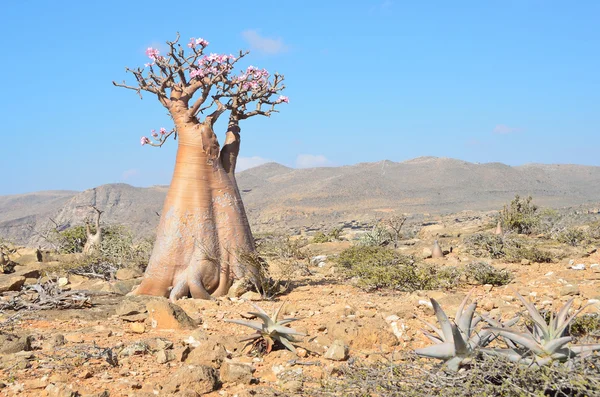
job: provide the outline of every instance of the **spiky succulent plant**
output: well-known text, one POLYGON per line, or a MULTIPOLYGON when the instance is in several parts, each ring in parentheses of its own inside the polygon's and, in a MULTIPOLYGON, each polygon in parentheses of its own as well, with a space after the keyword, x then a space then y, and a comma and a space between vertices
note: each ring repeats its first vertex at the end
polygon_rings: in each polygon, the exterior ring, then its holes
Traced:
POLYGON ((266 346, 264 348, 264 353, 269 353, 273 346, 274 342, 279 342, 286 348, 295 354, 295 349, 292 342, 297 342, 293 335, 302 336, 306 335, 296 330, 285 325, 297 320, 297 318, 290 318, 278 320, 279 315, 285 304, 285 302, 278 308, 274 310, 273 314, 270 316, 261 308, 257 305, 249 302, 258 312, 249 312, 249 314, 258 317, 263 322, 255 321, 240 320, 232 319, 226 319, 225 321, 249 327, 258 331, 242 339, 241 341, 249 341, 250 344, 255 344, 259 342, 264 342, 266 346))
POLYGON ((532 323, 525 332, 503 327, 494 326, 484 329, 501 336, 507 343, 509 347, 505 349, 483 349, 484 353, 504 357, 512 361, 519 362, 529 365, 546 365, 554 361, 569 361, 576 357, 585 357, 600 349, 600 344, 576 345, 568 345, 574 338, 567 335, 568 328, 573 319, 589 305, 585 305, 569 317, 568 313, 573 303, 573 299, 569 300, 559 311, 556 316, 552 312, 548 323, 534 305, 517 293, 517 297, 521 300, 531 317, 532 323))
MULTIPOLYGON (((484 330, 476 331, 477 326, 483 318, 479 316, 475 317, 476 303, 472 303, 465 308, 467 302, 471 295, 471 290, 459 306, 453 323, 450 321, 438 302, 432 298, 431 302, 436 316, 442 329, 424 321, 436 334, 423 330, 424 334, 435 344, 415 351, 417 355, 443 360, 448 370, 455 371, 478 351, 486 346, 497 337, 489 328, 484 330)), ((494 321, 493 325, 508 326, 515 324, 519 318, 515 318, 504 323, 494 321)))

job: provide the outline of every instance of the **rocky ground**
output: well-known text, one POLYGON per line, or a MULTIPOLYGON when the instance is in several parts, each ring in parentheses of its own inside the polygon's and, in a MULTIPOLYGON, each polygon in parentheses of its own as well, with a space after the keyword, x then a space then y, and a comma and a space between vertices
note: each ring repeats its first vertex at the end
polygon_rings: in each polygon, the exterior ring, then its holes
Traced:
MULTIPOLYGON (((448 313, 453 313, 470 289, 481 311, 508 318, 523 309, 515 295, 515 291, 535 302, 538 307, 556 309, 573 297, 575 310, 588 302, 593 304, 584 311, 597 314, 600 310, 600 254, 592 244, 571 249, 556 263, 504 263, 498 260, 491 261, 495 266, 509 269, 515 280, 504 286, 462 284, 458 289, 408 292, 386 291, 366 292, 342 277, 332 258, 351 244, 348 240, 308 245, 312 259, 307 271, 294 273, 290 291, 268 302, 253 292, 208 301, 185 299, 175 305, 162 298, 125 296, 139 281, 140 273, 126 268, 117 274, 117 280, 107 281, 72 275, 58 279, 56 287, 65 292, 64 299, 71 299, 67 292, 87 291, 88 301, 81 301, 82 308, 39 310, 4 310, 0 315, 0 395, 46 396, 137 396, 172 395, 243 396, 310 395, 309 388, 318 386, 321 379, 338 375, 339 368, 349 360, 376 361, 398 352, 406 352, 428 344, 421 331, 424 320, 436 323, 428 298, 436 298, 448 313), (256 303, 269 313, 284 303, 283 316, 300 318, 290 326, 308 335, 299 342, 295 353, 279 348, 261 357, 251 355, 239 340, 250 333, 251 329, 223 320, 250 318, 247 312, 254 311, 249 302, 256 303)), ((462 248, 465 235, 489 229, 490 219, 485 214, 480 216, 450 216, 423 227, 414 239, 403 241, 399 249, 438 266, 463 266, 475 259, 462 248), (453 251, 442 258, 427 258, 434 239, 439 239, 443 249, 453 251)), ((36 263, 32 252, 21 249, 20 264, 12 274, 0 275, 1 303, 14 299, 22 285, 35 284, 44 271, 57 263, 36 263)))

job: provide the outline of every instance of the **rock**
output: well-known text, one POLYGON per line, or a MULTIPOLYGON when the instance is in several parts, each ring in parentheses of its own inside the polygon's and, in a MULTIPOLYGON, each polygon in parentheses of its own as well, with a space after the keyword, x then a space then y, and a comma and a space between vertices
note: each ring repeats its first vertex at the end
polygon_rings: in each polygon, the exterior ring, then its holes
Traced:
POLYGON ((489 293, 493 289, 493 285, 491 284, 484 284, 483 287, 484 291, 489 293))
POLYGON ((317 255, 319 256, 315 256, 310 259, 310 264, 313 265, 317 265, 322 262, 323 262, 327 259, 327 255, 317 255))
POLYGON ((66 341, 64 335, 60 334, 55 334, 46 341, 43 346, 45 350, 52 350, 60 346, 64 345, 66 341))
POLYGON ((577 264, 570 267, 570 269, 575 270, 585 270, 586 268, 585 264, 581 263, 582 264, 577 264))
POLYGON ((560 296, 571 296, 578 295, 580 294, 579 287, 576 285, 566 285, 560 289, 560 296))
POLYGON ((595 273, 600 273, 600 264, 591 264, 590 267, 591 270, 595 273))
POLYGON ((348 358, 349 350, 348 346, 341 340, 337 339, 333 343, 326 352, 324 356, 327 359, 337 361, 343 361, 348 358))
POLYGON ((132 268, 122 268, 117 270, 115 274, 115 278, 122 281, 135 279, 141 277, 142 277, 143 274, 140 270, 132 268))
POLYGON ((170 302, 165 298, 150 301, 145 305, 148 312, 148 317, 150 321, 152 328, 159 329, 191 329, 196 328, 197 325, 195 321, 188 316, 180 307, 170 302))
POLYGON ((167 363, 176 359, 176 355, 174 351, 172 350, 168 350, 162 349, 164 350, 159 350, 157 354, 156 355, 157 361, 159 364, 163 364, 167 363))
POLYGON ((526 266, 531 265, 531 261, 527 259, 522 259, 521 261, 521 265, 522 265, 526 266))
POLYGON ((22 276, 4 275, 0 275, 0 293, 11 291, 19 291, 26 281, 26 277, 22 276))
POLYGON ((184 362, 187 358, 191 350, 189 346, 180 346, 172 350, 175 355, 175 361, 180 362, 184 362))
POLYGON ((245 292, 240 298, 250 301, 258 301, 262 300, 262 297, 260 293, 253 291, 247 291, 249 292, 245 292))
POLYGON ((227 357, 227 352, 223 345, 211 340, 203 342, 200 346, 193 349, 189 354, 185 362, 187 364, 209 366, 215 368, 219 368, 224 359, 227 357))
POLYGON ((145 342, 141 341, 137 341, 130 344, 121 350, 119 354, 120 357, 125 357, 137 355, 144 355, 150 351, 149 345, 145 342))
POLYGON ((149 299, 145 297, 137 296, 126 296, 123 300, 117 307, 115 310, 115 314, 121 317, 140 314, 147 313, 146 305, 149 299))
POLYGON ((48 397, 75 397, 80 394, 71 389, 65 384, 49 384, 45 389, 48 397))
POLYGON ((38 378, 30 379, 24 381, 24 389, 27 390, 35 390, 44 389, 46 388, 48 384, 46 377, 42 378, 38 378))
POLYGON ((132 324, 131 322, 129 328, 131 332, 140 334, 145 332, 145 327, 143 323, 137 322, 133 322, 132 324))
POLYGON ((385 347, 389 348, 398 344, 398 340, 388 325, 383 319, 378 317, 370 318, 363 318, 332 320, 327 325, 328 337, 332 340, 338 339, 343 341, 354 348, 361 349, 371 349, 375 348, 380 349, 385 347))
POLYGON ((243 279, 239 279, 235 281, 234 282, 228 292, 228 296, 238 298, 248 291, 251 286, 251 285, 248 280, 243 279))
POLYGON ((108 290, 117 294, 122 295, 126 295, 132 291, 134 287, 135 287, 141 283, 141 279, 132 279, 130 280, 120 280, 116 282, 110 283, 108 290))
POLYGON ((303 358, 307 357, 308 355, 308 351, 306 349, 297 347, 296 349, 296 353, 298 357, 303 358))
POLYGON ((26 336, 20 337, 12 335, 0 334, 0 354, 8 354, 17 353, 23 351, 30 351, 32 350, 31 346, 32 338, 31 336, 26 336))
POLYGON ((76 333, 72 333, 64 335, 64 337, 67 342, 74 343, 83 343, 84 339, 83 335, 79 332, 74 332, 76 333))
POLYGON ((432 224, 434 225, 429 225, 422 227, 418 234, 418 238, 422 240, 430 240, 437 236, 441 235, 445 229, 446 228, 442 225, 438 224, 432 224))
POLYGON ((172 375, 170 376, 170 380, 165 384, 162 392, 167 394, 172 393, 186 393, 193 392, 197 395, 201 395, 209 393, 217 389, 218 383, 218 375, 216 369, 206 366, 198 366, 186 365, 178 370, 172 375))
POLYGON ((58 277, 57 283, 59 287, 63 287, 69 284, 69 279, 65 277, 60 277, 59 279, 58 277))
POLYGON ((282 382, 280 386, 282 390, 294 393, 300 393, 303 389, 303 385, 302 381, 298 380, 291 380, 286 382, 282 382))
POLYGON ((250 384, 254 370, 254 368, 250 364, 227 361, 223 363, 220 369, 220 378, 222 382, 227 383, 250 384))
POLYGON ((421 257, 424 259, 427 259, 432 257, 432 250, 429 248, 423 248, 421 257))

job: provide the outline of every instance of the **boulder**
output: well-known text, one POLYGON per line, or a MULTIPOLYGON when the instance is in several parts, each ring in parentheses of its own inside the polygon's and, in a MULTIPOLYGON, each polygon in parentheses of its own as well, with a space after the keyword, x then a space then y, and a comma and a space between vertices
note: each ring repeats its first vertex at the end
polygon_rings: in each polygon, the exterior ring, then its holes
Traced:
POLYGON ((147 302, 146 307, 151 326, 156 329, 193 329, 197 326, 196 322, 185 313, 185 311, 178 306, 168 301, 165 297, 161 299, 157 299, 147 302))
POLYGON ((8 275, 0 275, 0 293, 11 291, 19 291, 25 283, 26 277, 22 276, 8 275))
POLYGON ((223 363, 220 369, 220 378, 222 382, 227 383, 250 384, 254 370, 251 364, 227 361, 223 363))
POLYGON ((162 391, 166 394, 184 393, 194 393, 199 396, 209 393, 217 389, 219 381, 217 370, 207 366, 200 366, 186 365, 178 370, 171 376, 169 381, 165 384, 162 391))

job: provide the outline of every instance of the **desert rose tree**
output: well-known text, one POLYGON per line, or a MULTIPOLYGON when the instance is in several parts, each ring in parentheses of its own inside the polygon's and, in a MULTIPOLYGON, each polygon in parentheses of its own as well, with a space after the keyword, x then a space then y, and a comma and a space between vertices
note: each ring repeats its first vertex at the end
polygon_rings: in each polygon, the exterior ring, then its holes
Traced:
POLYGON ((282 75, 276 74, 272 76, 265 70, 250 66, 240 72, 235 72, 236 65, 248 52, 240 52, 237 56, 211 53, 206 55, 205 50, 209 43, 203 39, 192 38, 187 45, 180 45, 178 34, 175 40, 167 43, 168 49, 164 57, 157 49, 147 48, 146 53, 150 60, 143 68, 127 69, 136 79, 135 85, 112 82, 116 86, 134 90, 141 96, 144 91, 153 94, 168 111, 175 125, 171 130, 162 129, 140 139, 142 145, 161 147, 171 136, 176 140, 178 147, 174 173, 164 205, 152 254, 142 282, 133 294, 167 296, 172 300, 189 296, 196 298, 208 298, 227 294, 234 280, 257 277, 257 271, 240 261, 241 253, 251 252, 256 249, 235 177, 236 162, 240 148, 240 122, 252 116, 270 116, 279 104, 288 102, 288 98, 279 94, 284 88, 282 75), (213 129, 216 121, 225 114, 229 117, 224 144, 222 148, 213 129))

